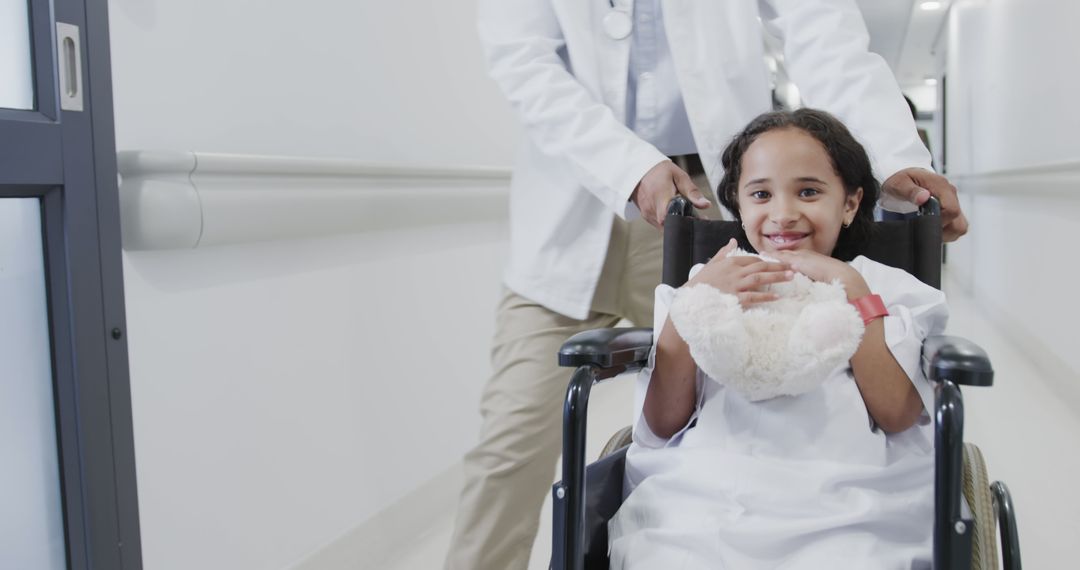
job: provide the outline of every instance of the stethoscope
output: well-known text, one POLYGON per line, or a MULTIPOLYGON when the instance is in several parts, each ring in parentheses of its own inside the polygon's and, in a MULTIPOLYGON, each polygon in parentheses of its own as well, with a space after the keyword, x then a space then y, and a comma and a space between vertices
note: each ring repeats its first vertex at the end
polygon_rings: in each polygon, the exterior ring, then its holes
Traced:
POLYGON ((629 36, 632 30, 632 18, 626 9, 616 8, 615 4, 615 0, 608 0, 610 8, 609 12, 603 17, 602 24, 605 32, 608 37, 615 40, 619 40, 624 39, 629 36))

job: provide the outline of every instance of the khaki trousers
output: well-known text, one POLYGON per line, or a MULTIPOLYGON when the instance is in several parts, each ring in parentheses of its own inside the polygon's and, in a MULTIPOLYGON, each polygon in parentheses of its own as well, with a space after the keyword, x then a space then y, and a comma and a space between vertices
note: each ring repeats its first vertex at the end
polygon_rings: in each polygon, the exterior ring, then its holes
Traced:
MULTIPOLYGON (((540 509, 553 481, 554 468, 561 450, 562 406, 572 369, 557 367, 557 351, 570 336, 589 329, 612 327, 624 317, 638 326, 652 325, 654 292, 662 277, 662 232, 640 219, 630 222, 617 218, 612 230, 611 241, 589 316, 581 321, 554 312, 506 289, 497 309, 492 355, 493 374, 484 389, 480 407, 483 420, 479 444, 465 456, 465 480, 445 568, 449 570, 526 570, 539 522, 540 509)), ((708 184, 700 177, 699 186, 705 192, 708 184)))
POLYGON ((569 337, 587 329, 612 327, 624 317, 641 326, 651 325, 654 289, 661 279, 661 232, 639 219, 629 223, 617 218, 604 268, 590 314, 584 321, 563 316, 506 289, 498 306, 492 353, 493 374, 483 392, 480 408, 483 418, 480 443, 465 456, 465 479, 446 568, 450 570, 526 570, 538 527, 540 510, 551 484, 555 465, 561 450, 561 411, 571 370, 557 366, 557 351, 569 337))

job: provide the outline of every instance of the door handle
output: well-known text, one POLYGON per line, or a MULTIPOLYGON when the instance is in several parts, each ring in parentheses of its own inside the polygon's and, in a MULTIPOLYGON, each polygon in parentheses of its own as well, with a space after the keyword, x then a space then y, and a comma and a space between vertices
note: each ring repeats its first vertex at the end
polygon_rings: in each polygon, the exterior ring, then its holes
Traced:
POLYGON ((81 48, 79 28, 71 24, 57 22, 57 50, 59 62, 60 105, 62 110, 71 111, 83 111, 83 87, 81 63, 81 48))

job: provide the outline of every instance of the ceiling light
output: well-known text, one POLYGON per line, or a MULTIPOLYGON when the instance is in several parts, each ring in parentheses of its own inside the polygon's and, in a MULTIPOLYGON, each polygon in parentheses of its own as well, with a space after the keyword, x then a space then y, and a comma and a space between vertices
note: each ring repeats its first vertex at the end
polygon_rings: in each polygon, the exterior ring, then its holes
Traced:
POLYGON ((939 1, 925 1, 920 3, 920 9, 928 11, 937 10, 942 8, 943 3, 939 1))

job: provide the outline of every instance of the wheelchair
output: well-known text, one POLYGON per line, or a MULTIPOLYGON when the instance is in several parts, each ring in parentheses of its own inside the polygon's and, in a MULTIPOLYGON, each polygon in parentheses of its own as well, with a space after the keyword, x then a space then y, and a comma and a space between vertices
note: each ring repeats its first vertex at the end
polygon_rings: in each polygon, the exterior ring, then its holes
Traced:
MULTIPOLYGON (((932 336, 923 343, 922 368, 927 378, 935 383, 935 504, 932 563, 936 570, 998 569, 998 546, 995 525, 1000 533, 1002 563, 1005 570, 1019 570, 1022 566, 1012 498, 1004 482, 989 483, 979 448, 963 442, 963 404, 959 386, 991 386, 994 374, 988 357, 978 345, 956 336, 932 336)), ((597 383, 644 367, 653 341, 651 328, 616 328, 587 331, 571 337, 558 353, 559 365, 575 368, 565 396, 563 426, 562 479, 553 486, 553 532, 551 570, 593 570, 609 568, 607 524, 622 503, 625 457, 630 440, 630 427, 622 429, 609 441, 599 461, 585 467, 586 415, 591 387, 597 383)), ((942 258, 940 205, 933 197, 912 217, 875 222, 874 238, 860 254, 879 262, 904 269, 927 284, 940 289, 942 258)), ((691 266, 705 261, 740 231, 737 222, 694 219, 690 203, 679 195, 670 203, 664 225, 663 282, 676 288, 685 282, 691 266)))

